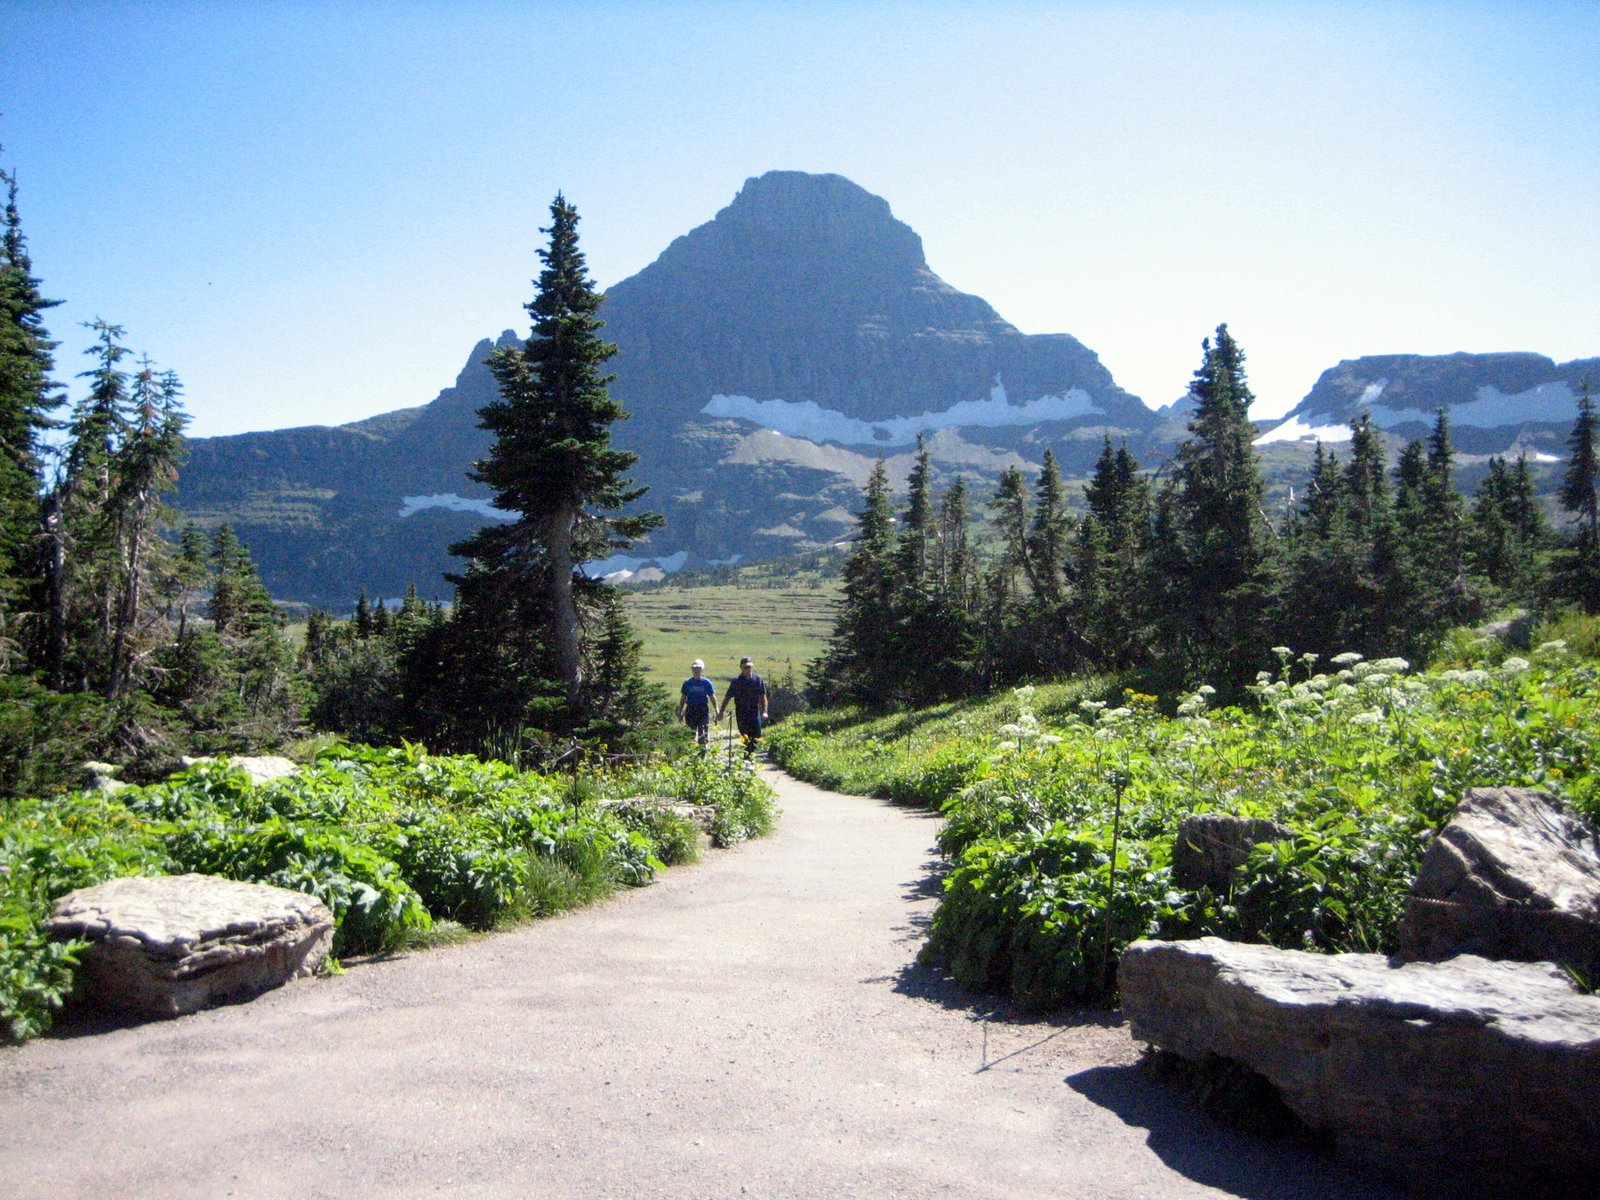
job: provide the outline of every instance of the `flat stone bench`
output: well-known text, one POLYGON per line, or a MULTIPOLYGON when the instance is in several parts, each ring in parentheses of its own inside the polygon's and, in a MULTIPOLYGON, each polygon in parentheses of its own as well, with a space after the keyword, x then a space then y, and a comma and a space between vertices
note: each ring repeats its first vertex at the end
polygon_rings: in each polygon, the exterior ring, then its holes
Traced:
POLYGON ((191 874, 178 876, 120 878, 68 893, 57 899, 44 927, 54 939, 84 939, 91 943, 80 958, 87 1000, 102 1006, 147 1016, 170 1017, 193 1012, 216 1003, 255 994, 317 971, 330 951, 335 920, 327 907, 314 897, 288 889, 191 874))

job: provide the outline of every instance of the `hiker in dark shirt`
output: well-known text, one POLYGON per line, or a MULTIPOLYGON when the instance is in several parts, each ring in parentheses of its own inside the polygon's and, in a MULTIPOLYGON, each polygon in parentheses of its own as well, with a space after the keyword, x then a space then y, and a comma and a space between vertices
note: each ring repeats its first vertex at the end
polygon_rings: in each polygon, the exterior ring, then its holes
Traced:
POLYGON ((704 665, 703 660, 695 659, 691 666, 692 676, 682 684, 677 711, 678 718, 684 721, 694 732, 697 743, 703 748, 707 746, 711 716, 711 706, 715 699, 715 688, 711 681, 703 677, 704 665))
POLYGON ((752 755, 761 737, 762 728, 768 717, 769 707, 769 690, 763 678, 754 672, 752 659, 747 656, 740 659, 740 673, 729 684, 717 715, 719 722, 730 701, 734 704, 738 730, 744 741, 746 757, 752 755))

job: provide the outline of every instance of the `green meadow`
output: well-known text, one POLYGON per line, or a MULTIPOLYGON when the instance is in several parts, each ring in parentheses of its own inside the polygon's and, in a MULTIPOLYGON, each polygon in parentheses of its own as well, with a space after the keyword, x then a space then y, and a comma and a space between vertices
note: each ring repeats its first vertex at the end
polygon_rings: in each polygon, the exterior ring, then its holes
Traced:
POLYGON ((649 680, 666 685, 672 693, 688 674, 691 660, 704 659, 708 674, 718 686, 719 695, 728 678, 737 673, 738 658, 747 654, 756 660, 756 670, 773 682, 783 681, 791 673, 799 682, 809 661, 822 653, 833 625, 833 606, 840 592, 837 580, 773 582, 763 586, 718 585, 624 590, 629 617, 643 644, 643 663, 649 680))

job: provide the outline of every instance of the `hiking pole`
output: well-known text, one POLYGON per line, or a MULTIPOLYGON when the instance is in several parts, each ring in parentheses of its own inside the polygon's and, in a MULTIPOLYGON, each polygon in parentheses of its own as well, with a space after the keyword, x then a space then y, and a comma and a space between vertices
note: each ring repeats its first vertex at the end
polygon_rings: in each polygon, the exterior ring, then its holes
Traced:
POLYGON ((1124 772, 1119 771, 1113 776, 1114 796, 1114 812, 1108 874, 1105 925, 1101 970, 1103 987, 1111 988, 1111 946, 1113 934, 1113 913, 1116 895, 1115 884, 1116 880, 1117 856, 1123 796, 1128 780, 1124 772))

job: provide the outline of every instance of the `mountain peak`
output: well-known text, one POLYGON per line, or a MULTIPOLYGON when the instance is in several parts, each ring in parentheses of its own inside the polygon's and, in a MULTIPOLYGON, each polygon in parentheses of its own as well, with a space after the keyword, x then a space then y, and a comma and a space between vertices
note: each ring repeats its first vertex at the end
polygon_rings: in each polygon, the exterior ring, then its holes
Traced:
POLYGON ((812 174, 795 171, 772 171, 749 178, 731 203, 716 216, 714 223, 748 227, 765 239, 778 238, 785 242, 812 246, 813 250, 849 250, 870 242, 876 255, 894 258, 901 268, 926 269, 926 262, 920 236, 893 216, 888 202, 838 174, 812 174))
POLYGON ((928 270, 920 236, 892 215, 888 202, 840 175, 775 170, 747 180, 732 202, 710 221, 677 238, 644 275, 708 269, 721 274, 731 262, 753 259, 786 266, 809 280, 825 276, 898 280, 928 270))

